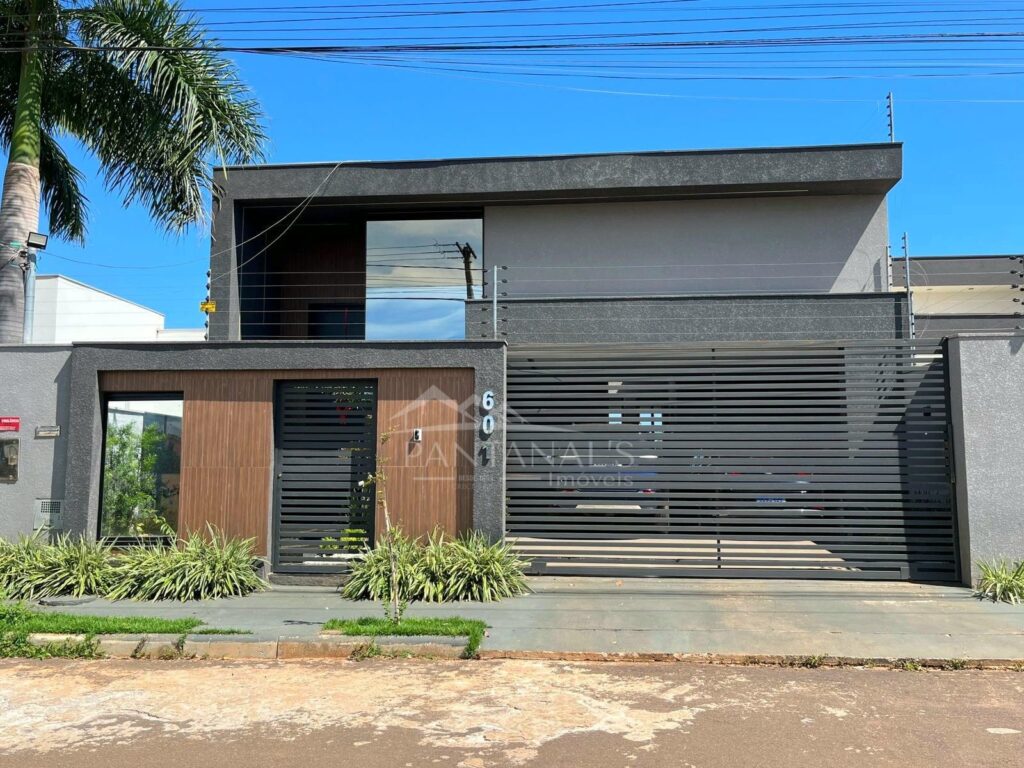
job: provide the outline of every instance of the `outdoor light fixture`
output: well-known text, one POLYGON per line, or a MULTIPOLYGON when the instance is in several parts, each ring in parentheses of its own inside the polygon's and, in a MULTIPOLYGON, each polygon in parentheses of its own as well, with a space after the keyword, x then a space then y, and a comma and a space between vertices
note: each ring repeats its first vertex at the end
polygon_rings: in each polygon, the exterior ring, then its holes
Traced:
POLYGON ((28 235, 26 245, 30 248, 38 250, 45 250, 48 240, 48 235, 36 232, 30 232, 28 235))

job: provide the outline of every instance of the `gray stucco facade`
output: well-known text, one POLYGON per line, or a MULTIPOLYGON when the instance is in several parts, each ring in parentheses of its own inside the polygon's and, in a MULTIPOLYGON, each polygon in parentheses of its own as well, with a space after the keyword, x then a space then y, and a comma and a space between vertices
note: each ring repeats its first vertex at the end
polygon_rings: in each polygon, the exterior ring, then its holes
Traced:
POLYGON ((949 339, 950 395, 953 424, 956 487, 963 577, 966 583, 977 576, 978 562, 1002 558, 1013 560, 1024 559, 1024 402, 1024 332, 1002 335, 961 335, 949 339))
MULTIPOLYGON (((503 299, 497 302, 498 337, 512 344, 533 343, 677 342, 782 340, 895 339, 907 337, 908 318, 905 296, 898 294, 864 294, 818 295, 783 294, 770 296, 751 296, 632 298, 503 299)), ((466 338, 493 338, 495 306, 489 299, 466 303, 466 338)))
POLYGON ((888 228, 884 195, 786 196, 717 199, 486 207, 484 214, 487 269, 499 268, 500 297, 563 296, 630 296, 812 292, 820 294, 888 291, 887 260, 888 228))
POLYGON ((71 368, 71 348, 48 346, 0 346, 0 369, 4 383, 0 396, 0 416, 20 418, 20 431, 0 433, 0 438, 17 438, 20 442, 18 478, 16 483, 0 483, 0 537, 10 539, 31 532, 38 522, 35 518, 36 504, 42 500, 63 500, 65 495, 65 473, 69 427, 71 368), (36 437, 36 428, 60 426, 60 437, 36 437))

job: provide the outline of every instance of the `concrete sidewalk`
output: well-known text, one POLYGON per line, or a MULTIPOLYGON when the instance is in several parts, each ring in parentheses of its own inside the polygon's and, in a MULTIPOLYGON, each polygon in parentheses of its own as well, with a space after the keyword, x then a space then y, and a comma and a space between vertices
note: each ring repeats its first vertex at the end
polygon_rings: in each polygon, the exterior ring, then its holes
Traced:
MULTIPOLYGON (((532 595, 495 604, 412 605, 408 616, 461 616, 485 620, 491 627, 482 647, 488 651, 619 653, 671 653, 805 656, 818 655, 864 658, 1001 659, 1024 661, 1024 607, 979 601, 965 588, 916 584, 822 581, 582 579, 564 577, 531 579, 532 595)), ((198 603, 112 603, 99 599, 73 606, 54 606, 47 609, 98 615, 196 616, 213 627, 247 630, 261 637, 315 637, 326 619, 380 614, 379 606, 342 600, 332 589, 280 587, 250 597, 198 603)))

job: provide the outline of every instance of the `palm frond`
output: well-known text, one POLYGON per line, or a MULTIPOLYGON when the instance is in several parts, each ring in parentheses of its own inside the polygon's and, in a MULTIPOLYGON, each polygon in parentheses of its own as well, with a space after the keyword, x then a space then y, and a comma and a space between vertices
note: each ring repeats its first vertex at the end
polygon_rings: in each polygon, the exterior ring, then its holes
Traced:
POLYGON ((86 230, 87 210, 87 199, 81 187, 84 176, 71 162, 53 136, 44 130, 41 135, 40 176, 42 198, 47 211, 51 235, 74 241, 83 242, 86 230))
POLYGON ((211 45, 196 19, 184 13, 178 4, 164 0, 98 0, 90 6, 70 11, 82 46, 104 49, 102 54, 78 55, 70 68, 66 89, 74 80, 89 89, 67 121, 99 157, 109 186, 122 192, 127 203, 138 201, 149 207, 152 216, 174 231, 204 218, 206 211, 203 194, 210 187, 207 160, 214 152, 231 163, 260 161, 266 136, 261 124, 262 114, 232 62, 214 50, 195 50, 211 45))

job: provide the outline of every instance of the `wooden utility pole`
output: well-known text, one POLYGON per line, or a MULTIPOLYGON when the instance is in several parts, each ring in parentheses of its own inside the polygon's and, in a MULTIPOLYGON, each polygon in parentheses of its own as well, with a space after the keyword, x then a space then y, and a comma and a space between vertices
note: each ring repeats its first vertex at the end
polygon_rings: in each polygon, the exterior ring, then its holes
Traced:
POLYGON ((464 245, 457 242, 455 244, 462 256, 463 260, 466 283, 467 299, 471 300, 474 299, 472 269, 472 260, 476 259, 476 255, 472 247, 468 242, 464 245))

